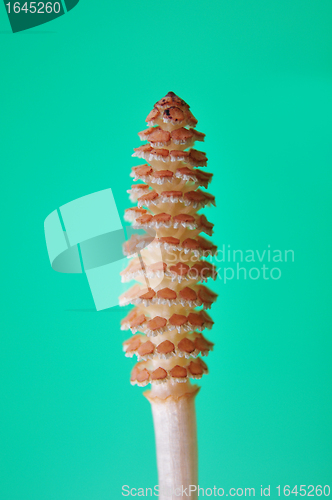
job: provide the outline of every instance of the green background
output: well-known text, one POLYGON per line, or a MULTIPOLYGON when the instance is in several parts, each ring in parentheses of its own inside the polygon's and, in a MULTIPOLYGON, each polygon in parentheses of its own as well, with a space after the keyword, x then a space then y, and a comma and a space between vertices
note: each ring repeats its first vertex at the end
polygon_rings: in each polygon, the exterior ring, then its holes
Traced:
POLYGON ((219 303, 211 311, 217 325, 208 335, 217 346, 208 361, 210 369, 197 400, 200 458, 200 486, 257 487, 271 485, 273 497, 279 484, 331 484, 331 239, 330 235, 332 76, 332 2, 299 0, 127 2, 82 2, 67 15, 34 30, 12 35, 4 7, 0 9, 1 91, 2 249, 1 286, 2 293, 0 454, 0 500, 92 500, 121 499, 121 486, 148 487, 157 483, 153 431, 149 404, 142 396, 143 389, 131 387, 128 380, 133 361, 123 357, 121 344, 128 336, 118 328, 124 311, 116 308, 96 314, 85 275, 61 275, 51 270, 44 240, 43 221, 50 212, 68 201, 111 186, 121 213, 128 204, 129 170, 140 163, 131 158, 132 148, 139 145, 137 134, 154 102, 171 90, 186 99, 199 122, 197 129, 207 134, 205 148, 214 177, 211 191, 216 194, 218 206, 210 216, 216 224, 214 242, 242 249, 294 249, 296 262, 281 265, 281 280, 234 280, 225 285, 218 280, 219 303))

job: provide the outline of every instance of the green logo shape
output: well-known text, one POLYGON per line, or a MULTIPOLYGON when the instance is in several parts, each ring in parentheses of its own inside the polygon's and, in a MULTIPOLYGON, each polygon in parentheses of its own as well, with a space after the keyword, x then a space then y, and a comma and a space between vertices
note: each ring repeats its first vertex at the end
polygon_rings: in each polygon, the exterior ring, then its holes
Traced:
POLYGON ((65 1, 66 9, 67 7, 67 12, 74 8, 77 4, 78 4, 79 0, 63 0, 65 1))
POLYGON ((47 23, 63 15, 68 11, 73 9, 80 0, 76 0, 26 1, 4 0, 4 3, 9 20, 13 33, 19 32, 25 30, 47 23))
MULTIPOLYGON (((120 273, 128 264, 128 260, 122 250, 123 245, 131 238, 135 239, 140 235, 144 237, 139 246, 139 254, 142 265, 147 265, 145 260, 151 251, 148 247, 155 240, 155 233, 151 230, 149 235, 143 231, 127 227, 126 235, 120 219, 111 188, 84 196, 61 206, 58 210, 54 210, 45 220, 44 227, 46 243, 51 265, 55 271, 63 273, 85 273, 88 281, 97 311, 117 306, 119 302, 119 295, 126 291, 127 286, 120 284, 120 273)), ((150 287, 147 278, 141 277, 143 285, 150 287)), ((163 259, 159 248, 160 260, 163 259)))

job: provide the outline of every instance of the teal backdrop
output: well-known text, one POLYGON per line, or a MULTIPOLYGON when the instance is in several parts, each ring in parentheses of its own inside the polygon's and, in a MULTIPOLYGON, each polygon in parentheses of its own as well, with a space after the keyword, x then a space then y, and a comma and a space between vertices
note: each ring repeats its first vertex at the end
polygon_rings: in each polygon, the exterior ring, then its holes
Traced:
POLYGON ((217 196, 217 208, 208 212, 215 225, 214 242, 232 249, 293 249, 295 262, 280 263, 281 279, 217 281, 214 287, 221 297, 212 311, 216 324, 209 336, 216 346, 208 361, 211 374, 204 379, 197 401, 201 487, 256 487, 271 485, 271 497, 276 497, 276 485, 331 485, 331 229, 332 3, 328 0, 175 1, 163 2, 144 1, 94 2, 83 0, 71 12, 47 24, 22 33, 12 35, 4 5, 0 10, 1 78, 0 151, 2 190, 1 341, 0 364, 0 500, 97 500, 120 499, 122 485, 145 488, 157 483, 153 430, 149 404, 139 388, 129 386, 129 374, 134 361, 124 358, 121 344, 128 336, 118 328, 124 312, 118 308, 96 313, 85 275, 63 275, 51 270, 43 233, 44 219, 57 207, 87 194, 111 187, 121 213, 129 205, 130 167, 139 164, 130 154, 139 144, 137 133, 145 127, 144 119, 156 101, 172 90, 186 100, 199 121, 197 129, 206 133, 205 149, 215 176, 211 189, 217 196))

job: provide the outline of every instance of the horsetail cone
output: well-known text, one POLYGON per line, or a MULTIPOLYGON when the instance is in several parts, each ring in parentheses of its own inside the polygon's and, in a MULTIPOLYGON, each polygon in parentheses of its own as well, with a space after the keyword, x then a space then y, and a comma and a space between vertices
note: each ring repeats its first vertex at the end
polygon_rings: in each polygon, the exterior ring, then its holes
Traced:
MULTIPOLYGON (((205 259, 216 252, 216 247, 201 234, 211 236, 213 226, 200 211, 207 205, 215 204, 214 197, 206 191, 213 175, 200 169, 207 165, 207 159, 204 153, 193 148, 195 141, 204 141, 204 134, 195 130, 197 122, 186 103, 171 91, 164 98, 157 102, 146 119, 149 128, 138 134, 141 140, 149 142, 135 149, 133 156, 144 160, 149 163, 133 167, 131 176, 140 183, 132 185, 129 191, 131 201, 136 202, 136 206, 125 210, 125 220, 132 222, 133 227, 145 231, 145 236, 134 236, 125 244, 124 251, 129 256, 133 256, 127 267, 122 273, 122 281, 134 280, 138 282, 120 297, 120 305, 131 304, 135 306, 122 322, 122 329, 130 329, 134 335, 124 343, 125 356, 137 356, 138 362, 131 373, 131 383, 141 386, 151 383, 151 390, 145 393, 152 406, 156 438, 160 499, 179 498, 175 492, 197 484, 197 444, 194 400, 199 388, 192 384, 190 379, 199 379, 209 370, 201 357, 209 354, 214 345, 203 336, 203 331, 212 327, 213 321, 206 311, 216 299, 216 294, 205 286, 206 281, 215 275, 215 267, 205 259)), ((192 487, 191 498, 198 498, 192 487)))

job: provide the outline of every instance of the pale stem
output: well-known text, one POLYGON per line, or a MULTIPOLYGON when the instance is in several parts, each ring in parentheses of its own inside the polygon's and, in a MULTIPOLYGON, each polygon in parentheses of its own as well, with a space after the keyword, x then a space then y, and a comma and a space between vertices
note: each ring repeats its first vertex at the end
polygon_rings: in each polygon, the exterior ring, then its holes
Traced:
MULTIPOLYGON (((189 491, 191 500, 197 500, 197 494, 194 490, 198 483, 198 460, 197 437, 195 406, 195 396, 198 391, 197 387, 189 386, 189 391, 179 395, 170 395, 164 399, 152 396, 152 391, 146 395, 151 403, 153 416, 156 442, 158 472, 159 500, 175 500, 179 498, 188 498, 189 491), (181 493, 186 490, 185 494, 181 493)), ((188 384, 176 384, 182 386, 188 384)))

